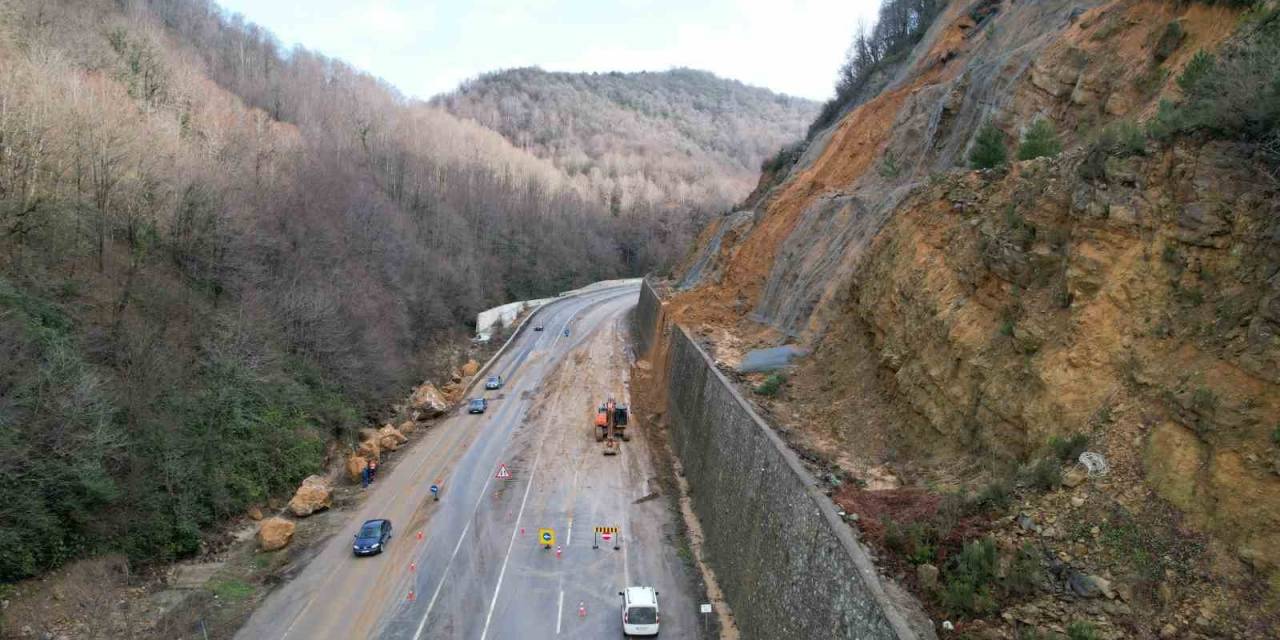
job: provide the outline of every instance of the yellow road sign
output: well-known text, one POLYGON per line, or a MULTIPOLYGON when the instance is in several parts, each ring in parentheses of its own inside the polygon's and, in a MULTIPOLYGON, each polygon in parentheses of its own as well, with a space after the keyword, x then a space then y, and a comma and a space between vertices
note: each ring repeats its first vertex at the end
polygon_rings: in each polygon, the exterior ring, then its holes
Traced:
POLYGON ((548 547, 555 545, 555 533, 554 529, 548 528, 540 528, 538 534, 538 540, 541 545, 548 547))

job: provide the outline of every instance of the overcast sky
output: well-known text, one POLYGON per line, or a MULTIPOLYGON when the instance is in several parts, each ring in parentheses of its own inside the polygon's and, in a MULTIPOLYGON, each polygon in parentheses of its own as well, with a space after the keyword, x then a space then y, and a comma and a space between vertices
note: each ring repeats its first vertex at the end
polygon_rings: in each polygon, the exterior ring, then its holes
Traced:
POLYGON ((341 59, 391 82, 407 95, 425 98, 452 89, 461 81, 488 70, 535 65, 553 71, 663 70, 680 66, 702 69, 776 91, 823 101, 832 94, 835 74, 859 21, 873 24, 879 0, 217 0, 224 7, 272 31, 287 47, 296 44, 341 59))

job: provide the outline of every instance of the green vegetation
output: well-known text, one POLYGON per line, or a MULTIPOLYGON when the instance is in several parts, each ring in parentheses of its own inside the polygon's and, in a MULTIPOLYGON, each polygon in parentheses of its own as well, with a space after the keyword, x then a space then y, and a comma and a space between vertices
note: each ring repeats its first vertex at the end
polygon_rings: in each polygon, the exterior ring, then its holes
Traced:
POLYGON ((998 333, 1002 336, 1009 337, 1013 336, 1015 329, 1015 321, 1011 319, 1004 319, 998 327, 998 333))
POLYGON ((888 519, 883 525, 885 529, 884 539, 886 547, 902 556, 910 563, 916 565, 935 562, 937 547, 941 534, 935 527, 923 522, 913 522, 903 525, 888 519))
POLYGON ((1280 425, 1277 425, 1273 430, 1271 435, 1273 443, 1278 446, 1280 446, 1280 425))
POLYGON ((1101 640, 1102 636, 1098 632, 1092 624, 1084 621, 1074 621, 1067 626, 1067 635, 1069 640, 1101 640))
POLYGON ((972 504, 975 509, 997 512, 1004 512, 1013 504, 1013 489, 1009 481, 1002 479, 997 479, 987 485, 973 497, 972 504))
POLYGON ((767 377, 761 384, 754 387, 753 392, 759 395, 768 396, 772 397, 778 394, 786 380, 785 374, 775 373, 767 377))
POLYGON ((798 141, 781 148, 773 155, 765 159, 761 164, 761 173, 778 173, 788 169, 796 163, 803 153, 806 147, 805 141, 798 141))
POLYGON ((1058 459, 1051 457, 1044 457, 1036 461, 1028 467, 1025 473, 1025 480, 1028 486, 1034 489, 1045 491, 1054 490, 1061 486, 1063 479, 1062 464, 1058 459))
POLYGON ((1122 158, 1146 154, 1147 138, 1142 129, 1131 121, 1123 120, 1105 127, 1095 138, 1089 146, 1084 159, 1078 169, 1078 174, 1085 179, 1098 180, 1106 177, 1107 159, 1112 158, 1122 158))
POLYGON ((1057 459, 1064 463, 1071 463, 1078 459, 1081 453, 1085 452, 1089 437, 1085 434, 1075 434, 1065 438, 1054 436, 1049 441, 1049 447, 1057 459))
MULTIPOLYGON (((581 166, 571 171, 516 147, 496 132, 401 96, 382 81, 307 50, 283 50, 268 32, 213 10, 202 0, 98 4, 11 0, 0 23, 0 419, 0 582, 27 578, 89 554, 121 551, 133 562, 164 561, 195 553, 209 531, 253 504, 290 493, 301 478, 320 470, 327 441, 346 439, 410 386, 457 365, 455 344, 479 310, 513 300, 534 298, 598 280, 659 270, 685 250, 699 214, 697 194, 674 210, 611 188, 644 170, 619 165, 619 176, 581 166)), ((757 117, 703 118, 696 132, 666 127, 667 139, 636 142, 678 151, 713 200, 734 193, 690 151, 712 149, 733 161, 735 189, 750 183, 764 149, 740 131, 759 131, 762 123, 791 122, 776 143, 799 136, 814 105, 701 73, 678 71, 598 81, 624 96, 691 113, 737 104, 757 117)))
POLYGON ((1003 132, 991 122, 986 122, 979 131, 968 156, 970 167, 974 169, 991 169, 1002 165, 1008 160, 1008 153, 1005 144, 1003 132))
POLYGON ((878 168, 878 172, 881 177, 887 179, 892 179, 897 177, 901 174, 902 168, 898 162, 896 156, 891 152, 886 152, 878 168))
POLYGON ((1256 143, 1273 169, 1280 166, 1280 11, 1272 9, 1254 17, 1242 26, 1240 36, 1217 56, 1201 50, 1190 60, 1177 80, 1184 98, 1178 103, 1163 102, 1156 116, 1149 122, 1148 131, 1152 137, 1162 140, 1181 134, 1201 133, 1210 137, 1256 143))
POLYGON ((940 597, 940 604, 953 615, 980 616, 997 611, 996 589, 997 555, 994 540, 989 537, 967 543, 947 568, 945 581, 940 597))
POLYGON ((1062 149, 1061 143, 1051 122, 1043 118, 1037 118, 1023 135, 1017 154, 1018 160, 1028 160, 1041 157, 1050 157, 1058 155, 1062 149))
POLYGON ((286 376, 283 368, 263 368, 231 348, 233 336, 211 336, 186 374, 168 378, 175 370, 150 360, 142 364, 156 375, 140 380, 149 390, 131 387, 112 370, 87 362, 74 323, 60 306, 0 278, 0 307, 6 351, 16 356, 0 368, 0 385, 12 392, 5 398, 15 419, 0 428, 0 474, 6 497, 0 504, 0 578, 9 580, 32 575, 87 553, 121 549, 135 559, 177 558, 199 549, 201 530, 273 495, 283 494, 320 466, 325 435, 354 423, 354 413, 335 392, 308 378, 307 366, 295 362, 296 374, 286 376))
POLYGON ((1153 59, 1158 64, 1163 62, 1169 58, 1181 45, 1186 38, 1186 34, 1180 21, 1175 20, 1168 23, 1153 48, 1153 59))
POLYGON ((254 586, 239 579, 232 578, 224 580, 211 581, 209 589, 214 595, 221 599, 234 601, 238 600, 242 600, 252 596, 256 590, 254 586))
POLYGON ((881 0, 877 23, 869 30, 860 29, 849 48, 847 57, 838 74, 835 97, 823 104, 820 112, 809 128, 806 138, 811 140, 816 134, 834 122, 847 109, 870 96, 879 85, 886 69, 903 60, 912 47, 919 41, 946 4, 937 0, 881 0))

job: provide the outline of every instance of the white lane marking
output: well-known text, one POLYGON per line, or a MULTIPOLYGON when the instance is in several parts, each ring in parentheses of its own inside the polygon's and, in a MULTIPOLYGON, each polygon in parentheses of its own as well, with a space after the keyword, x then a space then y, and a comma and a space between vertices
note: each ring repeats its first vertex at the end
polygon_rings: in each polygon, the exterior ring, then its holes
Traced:
POLYGON ((491 600, 480 640, 485 639, 505 576, 505 573, 524 512, 529 494, 534 482, 540 458, 542 447, 538 447, 533 465, 530 472, 529 479, 511 535, 507 552, 503 562, 493 596, 491 600))
POLYGON ((561 632, 561 628, 563 608, 563 603, 564 593, 561 589, 559 593, 557 609, 556 630, 558 636, 561 632))
POLYGON ((569 518, 568 520, 566 541, 565 546, 570 546, 571 544, 572 536, 573 518, 569 518))
POLYGON ((431 612, 446 581, 452 564, 464 540, 465 540, 471 524, 474 520, 479 507, 487 493, 487 488, 494 476, 489 475, 483 487, 472 514, 464 528, 452 553, 444 571, 428 605, 427 609, 414 635, 414 640, 418 640, 422 635, 431 612))

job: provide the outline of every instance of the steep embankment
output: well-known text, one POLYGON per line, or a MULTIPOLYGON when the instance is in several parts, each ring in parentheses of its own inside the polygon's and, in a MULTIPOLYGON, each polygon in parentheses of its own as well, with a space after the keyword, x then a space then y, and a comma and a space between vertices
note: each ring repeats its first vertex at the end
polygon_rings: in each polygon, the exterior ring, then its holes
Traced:
POLYGON ((1128 1, 1093 3, 954 3, 947 7, 879 93, 854 106, 785 168, 763 181, 750 222, 736 217, 705 233, 697 281, 671 299, 668 312, 710 340, 717 359, 733 365, 747 348, 794 341, 811 350, 785 384, 760 387, 759 403, 794 445, 838 467, 855 485, 888 491, 839 490, 838 501, 862 517, 863 534, 886 549, 885 563, 901 568, 938 615, 1005 638, 1022 628, 1060 631, 1085 618, 1103 634, 1118 637, 1271 637, 1275 632, 1274 589, 1279 589, 1280 463, 1280 229, 1274 156, 1274 111, 1233 95, 1232 82, 1267 103, 1277 50, 1276 9, 1128 1), (995 125, 995 145, 1011 149, 1036 120, 1049 121, 1066 153, 982 172, 962 171, 985 124, 995 125), (1075 458, 1084 447, 1107 458, 1110 473, 1084 481, 1075 458), (982 539, 990 539, 1001 571, 987 573, 982 539))

